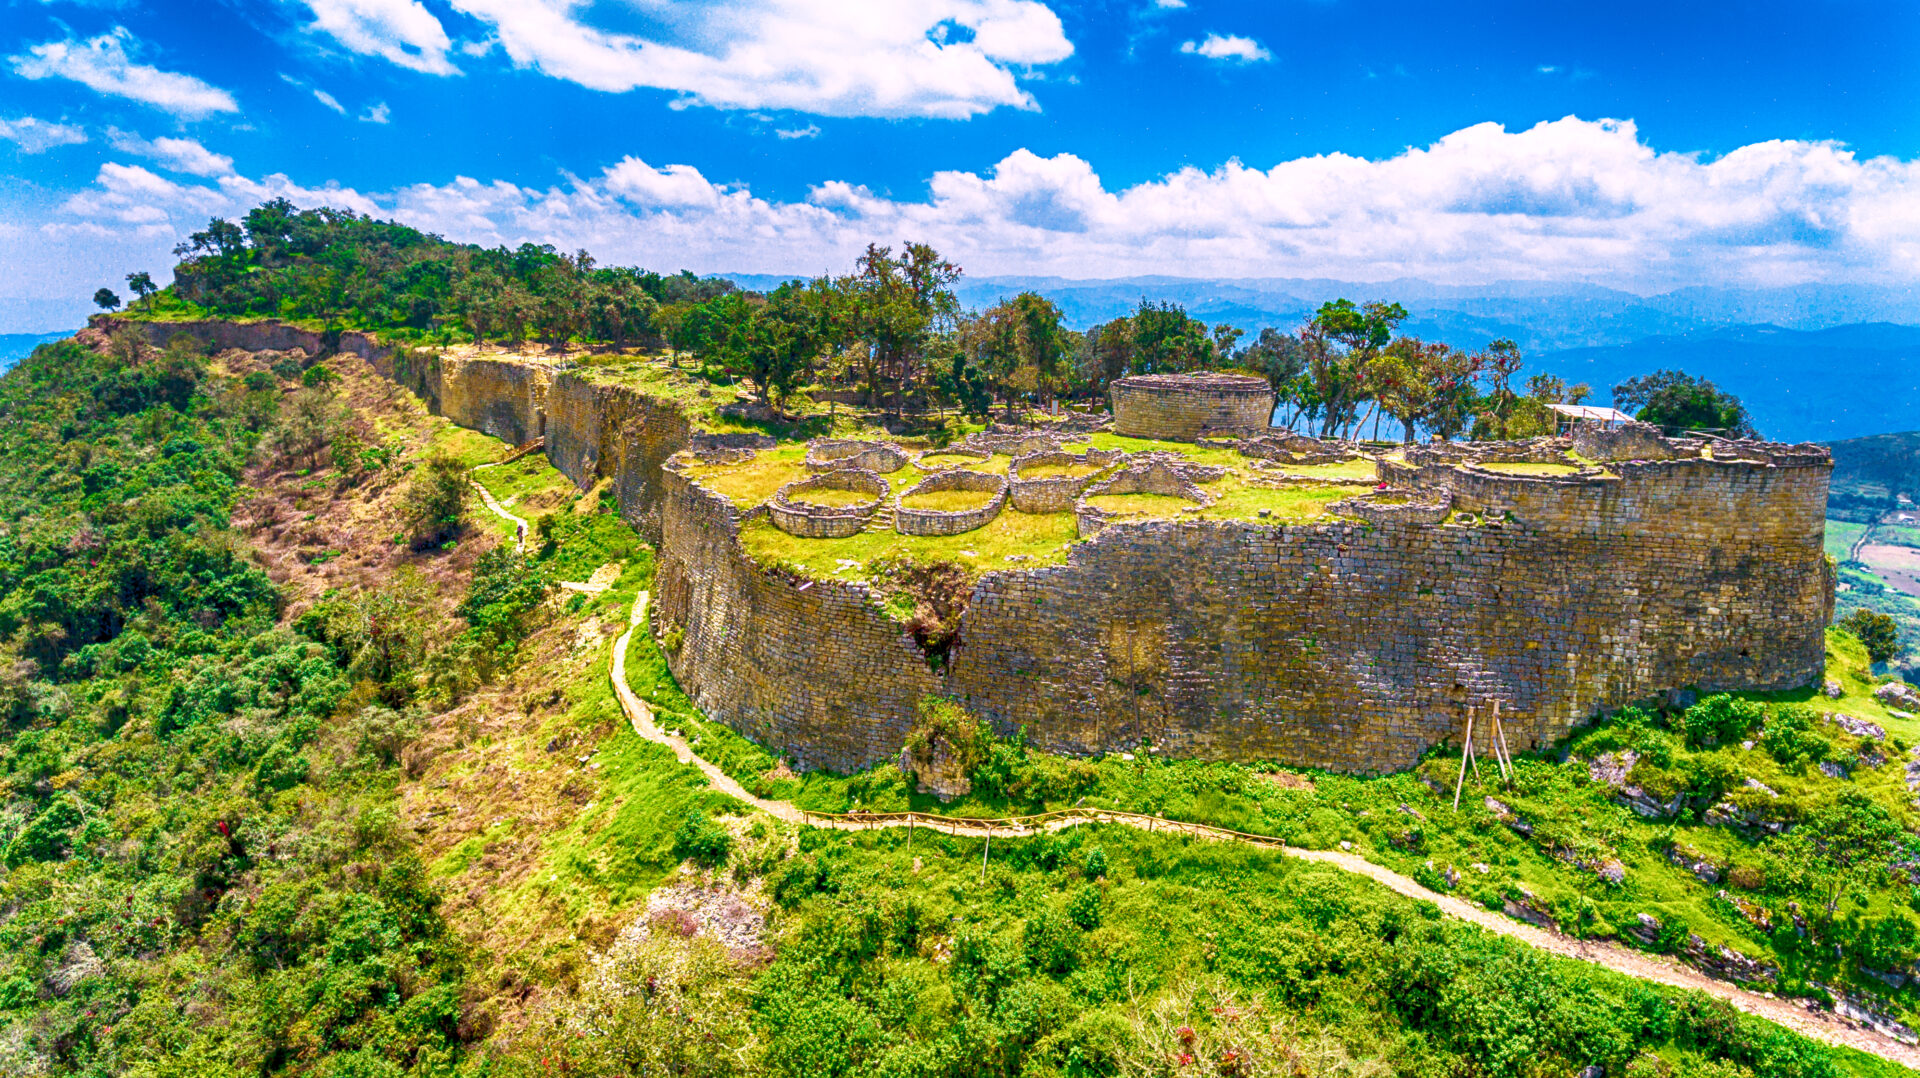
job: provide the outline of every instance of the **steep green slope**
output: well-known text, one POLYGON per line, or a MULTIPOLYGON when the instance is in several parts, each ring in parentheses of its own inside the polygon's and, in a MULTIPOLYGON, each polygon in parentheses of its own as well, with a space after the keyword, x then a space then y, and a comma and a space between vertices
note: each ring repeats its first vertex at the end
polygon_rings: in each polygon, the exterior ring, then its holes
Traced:
POLYGON ((401 830, 391 802, 395 755, 409 734, 402 714, 370 703, 330 649, 278 623, 282 596, 229 526, 246 459, 277 413, 284 387, 271 373, 222 369, 190 349, 94 351, 66 342, 41 347, 0 382, 0 710, 0 849, 0 1072, 246 1074, 332 1063, 340 1072, 379 1073, 456 1059, 464 954, 435 910, 439 900, 401 830))

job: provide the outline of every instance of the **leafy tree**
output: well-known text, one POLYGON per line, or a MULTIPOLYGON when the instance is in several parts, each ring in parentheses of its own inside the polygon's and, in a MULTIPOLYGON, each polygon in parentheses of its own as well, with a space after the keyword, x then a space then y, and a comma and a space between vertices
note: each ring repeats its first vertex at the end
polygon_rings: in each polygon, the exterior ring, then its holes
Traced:
POLYGON ((1277 395, 1284 399, 1290 395, 1292 384, 1306 370, 1306 357, 1299 338, 1273 327, 1264 327, 1253 342, 1238 353, 1236 360, 1241 366, 1264 375, 1277 395))
POLYGON ((1133 316, 1132 349, 1130 371, 1137 374, 1176 373, 1202 369, 1208 366, 1214 355, 1213 340, 1205 323, 1188 315, 1181 305, 1169 302, 1152 303, 1143 299, 1133 316))
POLYGON ((851 336, 864 342, 868 350, 867 372, 869 397, 878 402, 883 381, 891 385, 895 414, 904 408, 905 395, 921 370, 934 335, 951 329, 960 311, 950 287, 961 277, 961 267, 940 257, 930 245, 909 242, 896 257, 890 248, 871 243, 858 261, 856 274, 839 283, 847 297, 851 336))
POLYGON ((1409 316, 1400 304, 1375 301, 1360 305, 1343 298, 1322 305, 1301 335, 1307 351, 1307 369, 1322 421, 1322 437, 1330 437, 1359 423, 1359 407, 1366 398, 1366 369, 1373 359, 1389 344, 1398 325, 1409 316))
POLYGON ((96 291, 93 297, 95 304, 104 310, 112 311, 118 309, 121 305, 121 299, 110 288, 102 287, 96 291))
POLYGON ((145 271, 138 271, 127 275, 127 283, 129 287, 136 295, 138 302, 143 305, 147 304, 151 297, 157 292, 157 288, 150 274, 145 271))
POLYGON ((1721 390, 1710 381, 1675 370, 1662 370, 1649 375, 1634 378, 1613 387, 1614 407, 1634 414, 1639 420, 1657 425, 1669 431, 1702 430, 1737 438, 1759 438, 1744 406, 1737 397, 1721 390))
POLYGON ((1898 625, 1892 616, 1862 607, 1852 611, 1837 623, 1838 627, 1854 635, 1866 648, 1870 661, 1875 664, 1887 663, 1899 653, 1900 646, 1898 625))
POLYGON ((472 495, 465 467, 454 457, 436 453, 415 463, 401 506, 402 520, 415 542, 424 545, 434 545, 454 535, 461 528, 463 514, 472 495))

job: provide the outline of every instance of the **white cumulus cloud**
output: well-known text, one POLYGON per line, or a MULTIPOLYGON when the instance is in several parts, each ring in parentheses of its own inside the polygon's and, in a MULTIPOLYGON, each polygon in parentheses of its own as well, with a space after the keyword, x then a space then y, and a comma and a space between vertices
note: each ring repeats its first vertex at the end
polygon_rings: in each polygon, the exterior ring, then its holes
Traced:
POLYGON ((81 83, 99 93, 138 101, 184 119, 198 119, 217 113, 238 112, 238 105, 230 93, 193 76, 135 63, 129 55, 126 46, 137 43, 130 31, 118 26, 110 32, 84 41, 68 39, 31 46, 26 54, 7 57, 17 74, 30 79, 63 78, 81 83))
POLYGON ((447 57, 452 44, 440 21, 417 0, 306 0, 314 18, 312 29, 325 33, 353 52, 380 57, 402 67, 430 74, 451 75, 460 73, 447 57))
POLYGON ((317 101, 330 110, 341 115, 345 115, 347 110, 333 95, 324 90, 316 88, 311 91, 317 101))
POLYGON ((391 123, 391 110, 387 103, 380 102, 368 107, 358 118, 362 122, 384 125, 391 123))
POLYGON ((1180 51, 1185 54, 1196 55, 1212 60, 1251 63, 1272 60, 1272 54, 1255 40, 1244 36, 1208 33, 1203 40, 1197 42, 1190 40, 1181 44, 1180 51))
POLYGON ((110 144, 116 149, 152 160, 172 171, 203 177, 215 178, 233 174, 233 159, 229 156, 212 152, 196 140, 163 136, 149 141, 134 133, 109 129, 110 144))
POLYGON ((514 63, 597 90, 619 92, 648 87, 682 94, 681 103, 728 109, 787 109, 824 115, 965 118, 1005 106, 1031 110, 1038 104, 1017 82, 1020 69, 1062 61, 1074 51, 1055 12, 1037 0, 741 0, 678 13, 678 42, 596 28, 582 17, 588 5, 575 0, 450 0, 461 12, 489 24, 501 48, 514 63))
MULTIPOLYGON (((492 245, 530 241, 591 250, 604 261, 700 271, 808 273, 849 265, 867 243, 923 239, 976 275, 1013 273, 1084 278, 1155 274, 1195 277, 1322 277, 1362 281, 1411 277, 1466 284, 1511 279, 1594 282, 1645 292, 1687 285, 1774 286, 1816 281, 1911 284, 1920 278, 1920 164, 1889 157, 1863 158, 1836 142, 1784 140, 1754 143, 1717 158, 1655 150, 1630 122, 1568 118, 1514 131, 1487 122, 1378 160, 1336 153, 1296 158, 1259 168, 1233 160, 1212 169, 1184 168, 1129 186, 1108 187, 1091 162, 1072 154, 1013 152, 987 170, 936 172, 919 198, 886 197, 848 180, 822 179, 803 200, 771 201, 684 163, 657 165, 629 156, 595 174, 540 188, 466 177, 370 195, 334 186, 302 187, 281 174, 258 181, 228 174, 210 183, 175 183, 136 165, 108 164, 92 186, 69 199, 53 232, 74 236, 147 237, 162 250, 215 212, 233 215, 280 193, 302 205, 330 204, 396 218, 456 239, 492 245)), ((0 255, 0 272, 15 272, 24 252, 0 255)))
POLYGON ((47 121, 28 115, 14 119, 0 118, 0 140, 16 143, 24 154, 38 154, 56 147, 87 142, 86 132, 79 126, 47 121))

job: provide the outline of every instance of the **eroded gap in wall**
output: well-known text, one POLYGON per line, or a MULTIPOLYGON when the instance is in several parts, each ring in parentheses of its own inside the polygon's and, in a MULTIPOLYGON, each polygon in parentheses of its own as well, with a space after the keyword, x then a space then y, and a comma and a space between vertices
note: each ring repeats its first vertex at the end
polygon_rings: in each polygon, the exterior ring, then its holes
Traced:
POLYGON ((961 621, 971 598, 973 582, 963 567, 949 562, 919 564, 898 560, 875 562, 872 567, 883 588, 889 595, 889 608, 900 617, 906 629, 920 647, 931 669, 938 673, 945 673, 952 648, 958 640, 961 621))

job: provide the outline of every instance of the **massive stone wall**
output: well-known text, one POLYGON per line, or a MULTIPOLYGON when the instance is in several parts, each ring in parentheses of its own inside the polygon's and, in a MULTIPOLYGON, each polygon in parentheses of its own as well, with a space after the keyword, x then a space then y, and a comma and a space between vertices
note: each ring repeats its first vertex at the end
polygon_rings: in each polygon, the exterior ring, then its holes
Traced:
POLYGON ((898 753, 923 697, 941 692, 941 683, 912 639, 882 611, 866 588, 833 581, 795 581, 760 570, 742 551, 738 537, 741 518, 729 502, 670 467, 663 473, 662 532, 655 588, 655 629, 665 635, 677 628, 683 636, 668 657, 675 676, 705 714, 784 754, 794 768, 851 771, 898 753))
POLYGON ((622 516, 652 542, 661 543, 661 509, 665 499, 662 466, 674 454, 694 444, 697 431, 679 407, 643 394, 628 386, 597 382, 572 371, 558 375, 547 395, 546 454, 557 469, 584 489, 603 477, 609 478, 622 516))
MULTIPOLYGON (((859 586, 791 581, 761 571, 740 552, 732 507, 669 470, 661 576, 661 626, 682 626, 686 641, 671 660, 675 673, 710 713, 804 765, 843 770, 895 753, 919 697, 936 692, 953 696, 1005 733, 1024 727, 1038 746, 1072 754, 1126 748, 1149 739, 1177 756, 1273 760, 1359 772, 1407 767, 1429 746, 1459 737, 1465 706, 1499 699, 1512 744, 1544 745, 1596 712, 1675 689, 1781 689, 1803 686, 1820 674, 1833 583, 1821 546, 1826 466, 1685 460, 1618 467, 1616 477, 1572 480, 1492 474, 1467 478, 1455 502, 1476 507, 1478 526, 1429 523, 1277 525, 1188 521, 1113 524, 1072 550, 1065 566, 988 573, 977 583, 945 676, 934 675, 909 636, 859 586)), ((1460 481, 1458 470, 1422 482, 1460 481)))
MULTIPOLYGON (((1024 727, 1041 747, 1087 753, 1153 741, 1173 753, 1209 758, 1268 758, 1351 771, 1405 767, 1431 744, 1459 737, 1463 707, 1500 698, 1513 742, 1543 744, 1598 711, 1681 687, 1779 689, 1803 686, 1820 674, 1833 575, 1821 549, 1829 462, 1821 451, 1745 445, 1686 451, 1673 460, 1621 460, 1589 475, 1517 476, 1418 451, 1381 471, 1417 499, 1471 515, 1471 527, 1426 514, 1349 523, 1114 522, 1071 550, 1065 566, 986 573, 977 583, 944 677, 862 586, 800 581, 757 567, 740 548, 741 517, 727 501, 690 480, 668 458, 703 439, 679 408, 626 387, 524 361, 438 362, 398 371, 391 355, 357 334, 338 343, 418 391, 447 416, 518 442, 544 429, 552 462, 582 487, 610 476, 623 515, 660 546, 656 630, 680 629, 670 666, 707 714, 783 753, 796 767, 850 770, 897 753, 924 695, 951 694, 1005 732, 1024 727)), ((320 336, 271 324, 188 323, 145 327, 158 341, 182 331, 224 347, 319 350, 320 336)))
POLYGON ((625 386, 595 381, 589 373, 564 369, 540 359, 505 356, 459 357, 421 351, 404 354, 360 332, 324 334, 271 321, 235 322, 216 320, 169 322, 137 321, 96 315, 91 324, 110 331, 121 326, 135 326, 159 347, 182 333, 214 347, 261 351, 347 352, 362 357, 378 372, 418 394, 433 412, 516 445, 544 435, 548 457, 562 473, 584 490, 603 478, 610 479, 623 517, 652 542, 660 541, 661 467, 669 457, 701 440, 680 407, 625 386))
POLYGON ((1628 468, 1611 483, 1559 484, 1512 478, 1454 498, 1515 507, 1497 527, 1417 524, 1278 526, 1173 521, 1107 527, 1063 567, 989 575, 980 582, 963 624, 946 689, 1003 731, 1025 726, 1037 745, 1085 753, 1149 737, 1175 754, 1214 758, 1271 758, 1347 771, 1410 765, 1427 746, 1459 736, 1465 706, 1500 699, 1511 742, 1548 743, 1593 714, 1671 689, 1782 689, 1806 685, 1821 672, 1833 582, 1821 546, 1827 469, 1696 461, 1628 468))

